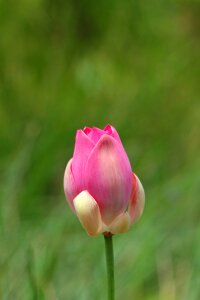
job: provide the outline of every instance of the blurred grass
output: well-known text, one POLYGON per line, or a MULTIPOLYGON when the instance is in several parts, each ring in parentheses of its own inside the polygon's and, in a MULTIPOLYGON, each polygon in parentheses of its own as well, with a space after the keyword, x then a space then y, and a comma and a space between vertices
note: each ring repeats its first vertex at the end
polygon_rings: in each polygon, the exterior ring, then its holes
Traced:
POLYGON ((83 0, 54 2, 47 0, 27 1, 21 0, 16 3, 12 0, 0 1, 0 167, 1 174, 0 189, 0 299, 22 300, 37 299, 80 299, 105 299, 105 264, 103 239, 99 237, 92 239, 87 236, 65 202, 62 185, 64 168, 73 151, 75 130, 86 125, 102 127, 109 122, 118 129, 134 169, 144 184, 147 202, 144 215, 128 234, 115 237, 116 276, 117 299, 160 300, 198 300, 200 296, 200 208, 199 203, 200 181, 199 135, 200 121, 199 81, 200 75, 200 38, 200 6, 198 0, 168 1, 103 1, 99 3, 83 0))

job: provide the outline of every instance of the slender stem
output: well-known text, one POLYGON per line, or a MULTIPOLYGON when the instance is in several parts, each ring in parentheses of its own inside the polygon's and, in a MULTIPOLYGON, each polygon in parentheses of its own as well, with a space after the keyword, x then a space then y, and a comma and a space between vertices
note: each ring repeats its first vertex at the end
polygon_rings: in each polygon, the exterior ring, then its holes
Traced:
POLYGON ((112 236, 111 234, 109 235, 104 235, 105 243, 106 258, 107 268, 107 273, 108 291, 108 300, 114 300, 115 297, 114 292, 114 264, 113 247, 112 236))

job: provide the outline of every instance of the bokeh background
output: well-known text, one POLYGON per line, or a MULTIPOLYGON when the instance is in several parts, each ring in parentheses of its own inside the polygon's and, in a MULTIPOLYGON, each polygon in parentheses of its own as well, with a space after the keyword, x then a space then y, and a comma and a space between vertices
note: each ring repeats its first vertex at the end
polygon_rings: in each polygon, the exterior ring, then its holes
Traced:
POLYGON ((89 238, 66 204, 62 185, 65 166, 72 155, 76 129, 86 125, 102 127, 109 123, 117 128, 131 161, 132 167, 143 183, 146 193, 146 206, 142 219, 127 234, 115 236, 116 293, 117 299, 158 300, 200 300, 200 88, 200 4, 198 0, 168 1, 131 1, 47 0, 0 1, 0 234, 0 299, 7 300, 58 300, 106 299, 106 274, 103 237, 89 238))

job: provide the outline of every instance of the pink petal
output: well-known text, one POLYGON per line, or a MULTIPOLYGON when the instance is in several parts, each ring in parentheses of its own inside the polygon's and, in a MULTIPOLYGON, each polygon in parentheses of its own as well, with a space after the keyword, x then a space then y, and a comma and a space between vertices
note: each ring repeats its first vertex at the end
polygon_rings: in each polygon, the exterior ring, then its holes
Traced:
POLYGON ((121 141, 121 140, 118 133, 114 127, 108 124, 104 129, 105 133, 106 133, 110 135, 122 144, 121 141))
POLYGON ((145 195, 143 187, 138 177, 133 173, 133 184, 132 191, 130 199, 129 207, 128 208, 128 212, 130 216, 132 224, 136 222, 140 217, 142 214, 144 208, 145 200, 145 195))
POLYGON ((102 135, 106 134, 105 133, 104 131, 98 128, 94 127, 90 129, 90 133, 89 131, 86 132, 88 132, 87 134, 90 139, 96 144, 98 142, 102 135))
POLYGON ((84 181, 85 167, 89 156, 91 152, 94 147, 94 144, 82 130, 78 130, 76 134, 76 139, 72 165, 72 171, 76 185, 77 193, 78 193, 85 189, 84 186, 84 181))
POLYGON ((125 211, 130 197, 132 186, 132 173, 130 163, 128 159, 127 155, 123 147, 112 137, 106 134, 100 138, 98 143, 92 151, 87 164, 85 172, 86 188, 90 194, 94 197, 98 204, 99 205, 103 221, 108 224, 119 214, 125 211))
POLYGON ((83 132, 87 135, 91 132, 91 128, 87 127, 84 127, 83 132))
POLYGON ((77 195, 77 191, 74 179, 71 168, 72 164, 72 159, 70 159, 66 167, 64 177, 64 190, 66 197, 68 201, 68 202, 72 208, 73 209, 74 209, 73 204, 73 200, 76 195, 77 195))

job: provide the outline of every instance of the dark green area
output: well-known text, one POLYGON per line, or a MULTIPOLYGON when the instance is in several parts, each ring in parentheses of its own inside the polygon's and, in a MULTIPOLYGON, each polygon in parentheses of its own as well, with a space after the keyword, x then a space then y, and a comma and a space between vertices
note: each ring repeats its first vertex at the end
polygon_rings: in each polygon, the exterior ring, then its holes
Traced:
POLYGON ((146 195, 146 205, 143 217, 129 233, 114 237, 116 273, 116 299, 139 300, 200 300, 200 86, 200 4, 198 0, 152 1, 135 1, 43 0, 1 0, 0 5, 0 236, 0 299, 7 300, 62 300, 66 299, 73 300, 106 299, 106 273, 103 237, 92 238, 88 237, 66 203, 62 187, 64 169, 73 152, 75 130, 86 125, 102 127, 109 123, 117 128, 131 161, 134 170, 144 184, 146 195))

